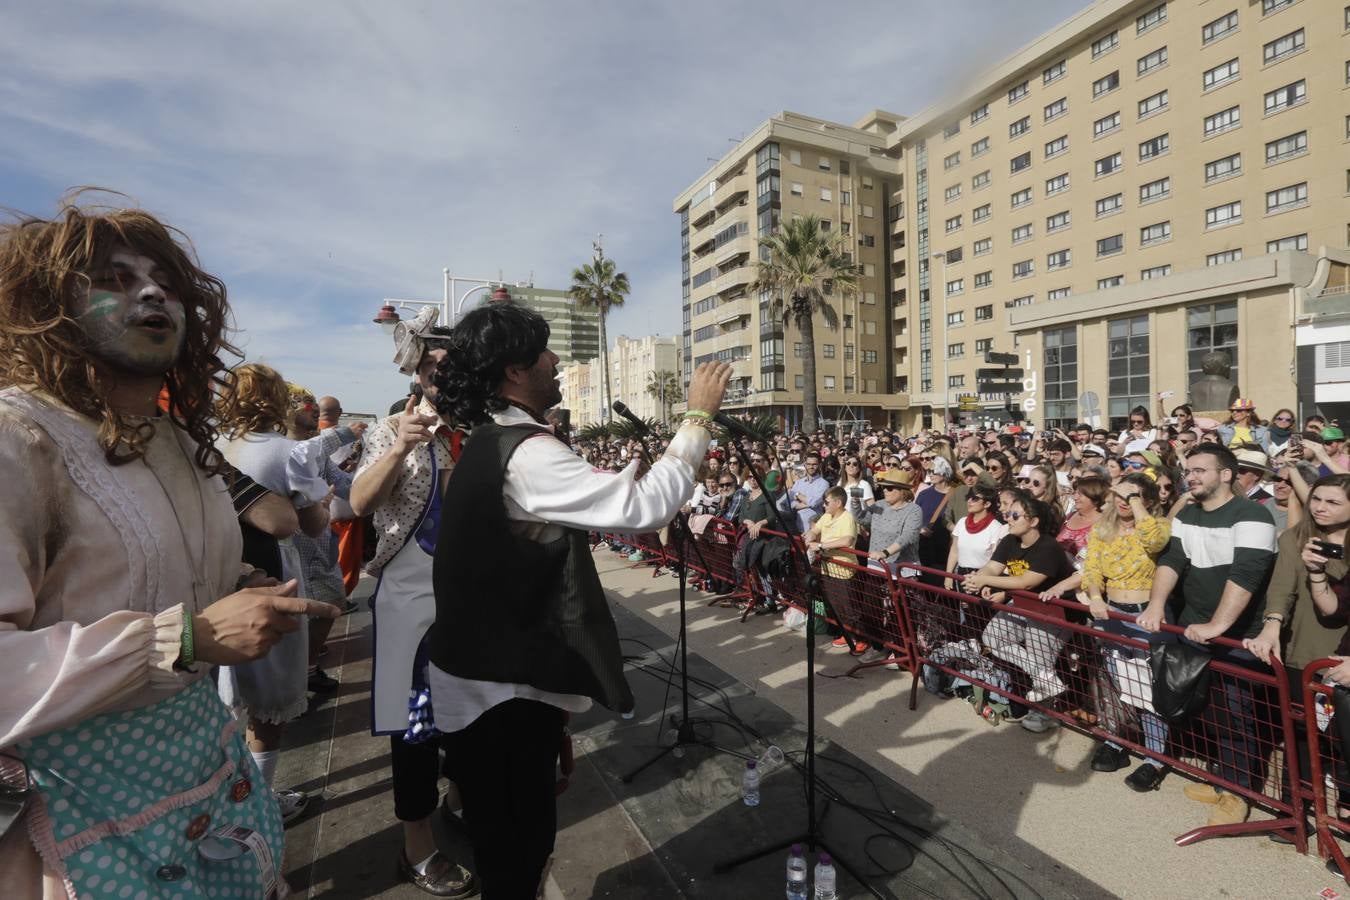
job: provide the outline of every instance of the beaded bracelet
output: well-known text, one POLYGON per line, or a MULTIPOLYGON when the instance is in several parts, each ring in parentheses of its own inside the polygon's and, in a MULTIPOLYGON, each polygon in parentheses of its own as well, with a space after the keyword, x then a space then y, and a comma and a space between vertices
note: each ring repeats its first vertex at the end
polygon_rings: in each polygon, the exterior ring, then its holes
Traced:
POLYGON ((180 652, 179 663, 183 668, 191 667, 195 661, 195 645, 193 629, 193 618, 189 610, 184 606, 180 645, 180 652))

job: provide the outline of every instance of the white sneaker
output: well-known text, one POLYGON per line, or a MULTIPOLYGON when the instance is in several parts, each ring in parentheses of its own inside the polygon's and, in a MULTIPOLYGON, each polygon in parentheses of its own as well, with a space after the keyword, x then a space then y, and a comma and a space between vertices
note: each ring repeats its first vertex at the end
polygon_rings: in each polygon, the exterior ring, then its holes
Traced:
POLYGON ((893 671, 900 671, 901 668, 898 662, 895 662, 896 656, 894 653, 890 653, 887 657, 888 661, 884 668, 893 671))
POLYGON ((1050 668, 1036 674, 1033 680, 1033 688, 1027 692, 1027 699, 1034 703, 1044 702, 1064 692, 1068 688, 1050 668))
POLYGON ((283 824, 287 824, 303 814, 307 805, 309 798, 306 793, 299 791, 274 789, 273 794, 280 809, 283 824))

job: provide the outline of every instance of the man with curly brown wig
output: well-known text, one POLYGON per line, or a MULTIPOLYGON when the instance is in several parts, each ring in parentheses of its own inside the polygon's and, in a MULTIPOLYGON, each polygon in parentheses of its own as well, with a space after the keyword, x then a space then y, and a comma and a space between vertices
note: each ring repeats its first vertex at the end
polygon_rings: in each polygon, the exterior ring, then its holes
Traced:
POLYGON ((210 413, 222 366, 228 308, 223 283, 199 268, 184 237, 141 210, 78 207, 71 201, 51 220, 27 218, 0 225, 0 524, 0 770, 20 774, 29 799, 21 821, 0 822, 0 881, 9 897, 77 897, 115 890, 148 893, 258 897, 277 881, 283 841, 278 811, 209 677, 210 666, 259 659, 306 614, 332 616, 334 607, 294 598, 295 584, 241 590, 241 535, 224 486, 210 413), (160 413, 156 400, 167 385, 169 413, 160 413))

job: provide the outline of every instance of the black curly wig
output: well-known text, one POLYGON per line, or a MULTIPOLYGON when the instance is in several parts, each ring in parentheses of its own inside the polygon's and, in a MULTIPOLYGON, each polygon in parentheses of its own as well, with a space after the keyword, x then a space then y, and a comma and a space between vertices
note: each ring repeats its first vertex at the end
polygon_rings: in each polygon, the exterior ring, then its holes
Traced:
POLYGON ((541 315, 528 307, 511 302, 494 302, 475 309, 464 316, 454 328, 448 342, 448 353, 439 363, 433 379, 437 392, 434 403, 439 414, 458 424, 471 427, 489 421, 492 413, 502 411, 508 404, 498 394, 508 365, 532 366, 547 349, 551 328, 541 315))

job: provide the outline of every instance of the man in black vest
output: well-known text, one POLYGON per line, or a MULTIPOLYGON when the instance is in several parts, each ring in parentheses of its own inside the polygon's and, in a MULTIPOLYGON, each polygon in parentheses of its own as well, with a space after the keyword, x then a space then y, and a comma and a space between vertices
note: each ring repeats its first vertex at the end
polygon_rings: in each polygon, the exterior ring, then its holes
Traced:
POLYGON ((632 709, 615 626, 586 542, 586 530, 649 532, 666 525, 690 496, 709 441, 708 422, 719 408, 732 371, 728 364, 702 364, 690 379, 689 411, 665 454, 639 479, 636 460, 617 473, 596 471, 555 436, 544 414, 560 401, 555 356, 547 347, 549 328, 541 315, 507 301, 476 309, 460 320, 436 376, 438 412, 473 431, 447 486, 434 566, 436 617, 428 642, 436 727, 447 736, 448 761, 460 790, 484 900, 533 899, 552 848, 556 829, 555 772, 567 713, 588 710, 593 699, 620 713, 632 709))

